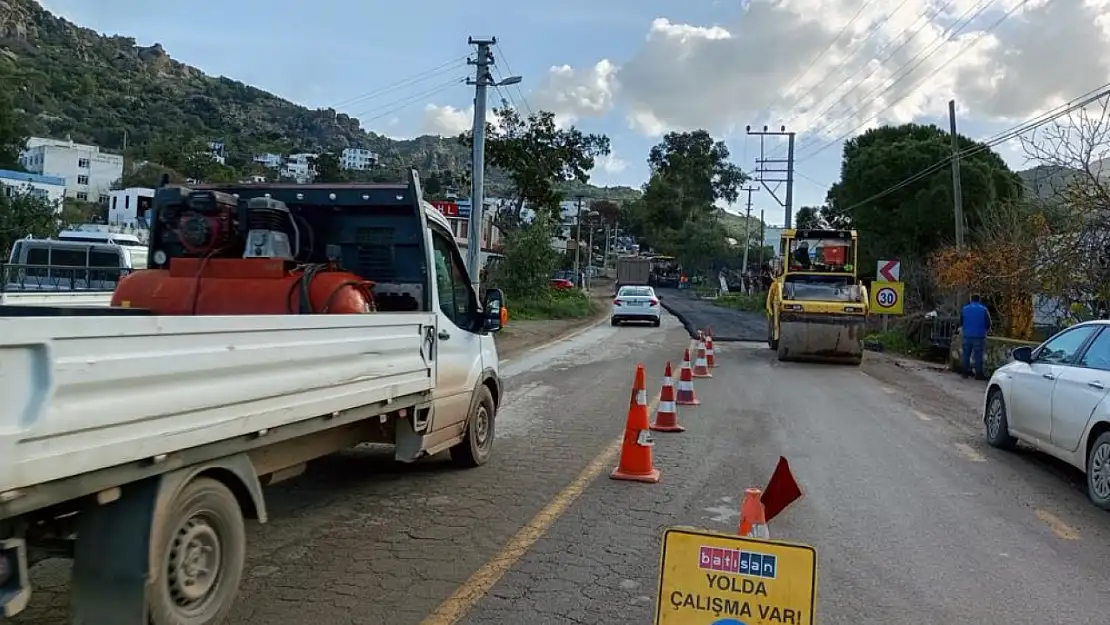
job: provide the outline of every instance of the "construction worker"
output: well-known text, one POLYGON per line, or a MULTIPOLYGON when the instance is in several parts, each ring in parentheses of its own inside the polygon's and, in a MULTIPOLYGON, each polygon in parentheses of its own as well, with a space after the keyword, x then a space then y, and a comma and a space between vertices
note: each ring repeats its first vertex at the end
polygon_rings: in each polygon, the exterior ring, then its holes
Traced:
POLYGON ((960 317, 962 344, 962 367, 961 371, 964 378, 970 377, 972 373, 972 360, 974 356, 974 373, 978 379, 985 379, 984 364, 984 352, 986 337, 991 328, 991 319, 988 309, 981 303, 979 294, 972 294, 970 302, 961 309, 960 317))

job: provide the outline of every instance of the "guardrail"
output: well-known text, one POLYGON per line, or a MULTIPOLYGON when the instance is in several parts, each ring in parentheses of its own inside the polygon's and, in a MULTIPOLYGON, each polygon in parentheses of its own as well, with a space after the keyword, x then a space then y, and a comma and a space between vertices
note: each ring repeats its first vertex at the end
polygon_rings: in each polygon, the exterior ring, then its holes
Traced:
POLYGON ((118 267, 75 267, 23 264, 0 264, 0 292, 14 293, 37 292, 101 292, 114 290, 119 280, 132 270, 118 267))

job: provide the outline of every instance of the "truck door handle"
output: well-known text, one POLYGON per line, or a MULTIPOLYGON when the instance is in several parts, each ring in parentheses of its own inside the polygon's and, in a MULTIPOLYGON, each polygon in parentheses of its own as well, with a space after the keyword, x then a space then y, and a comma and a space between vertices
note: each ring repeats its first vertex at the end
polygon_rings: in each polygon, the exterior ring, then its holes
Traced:
POLYGON ((451 335, 449 333, 444 330, 440 330, 437 335, 440 340, 444 340, 444 341, 449 339, 451 335))
POLYGON ((1089 387, 1100 390, 1104 390, 1105 386, 1100 381, 1096 380, 1095 381, 1091 381, 1087 383, 1089 387))
POLYGON ((1055 380, 1056 378, 1053 374, 1049 373, 1045 373, 1041 376, 1045 379, 1051 380, 1055 380))

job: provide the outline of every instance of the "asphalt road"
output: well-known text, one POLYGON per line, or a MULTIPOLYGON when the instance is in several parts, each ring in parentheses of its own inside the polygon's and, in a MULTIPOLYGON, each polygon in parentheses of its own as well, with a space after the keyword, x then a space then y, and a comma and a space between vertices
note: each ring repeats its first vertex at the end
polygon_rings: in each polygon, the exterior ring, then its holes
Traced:
POLYGON ((763 315, 721 307, 693 297, 688 290, 660 289, 659 294, 663 296, 661 302, 668 311, 682 319, 685 326, 692 336, 698 329, 712 328, 714 340, 718 342, 725 341, 765 341, 767 337, 767 320, 763 315))
MULTIPOLYGON (((668 526, 685 525, 733 533, 742 489, 765 483, 779 454, 788 457, 807 495, 770 524, 771 536, 814 545, 819 557, 819 622, 825 625, 889 625, 928 622, 1023 625, 1100 623, 1106 621, 1110 516, 1088 504, 1072 473, 1034 453, 999 453, 980 442, 975 387, 939 374, 914 372, 883 358, 869 359, 862 368, 779 362, 763 344, 718 343, 715 376, 695 383, 702 407, 680 412, 686 433, 656 436, 655 461, 663 480, 654 486, 606 480, 625 417, 634 363, 649 367, 649 398, 655 395, 663 361, 679 356, 688 339, 674 318, 666 316, 663 328, 597 326, 559 344, 515 356, 503 367, 509 382, 507 403, 499 418, 497 459, 476 471, 455 471, 436 458, 413 466, 396 466, 374 451, 358 450, 323 461, 303 477, 270 490, 272 523, 252 530, 248 577, 231 622, 238 624, 454 625, 650 623, 655 603, 660 534, 668 526)), ((22 623, 66 623, 64 594, 39 592, 22 623)), ((36 577, 64 591, 64 568, 45 566, 36 577)))

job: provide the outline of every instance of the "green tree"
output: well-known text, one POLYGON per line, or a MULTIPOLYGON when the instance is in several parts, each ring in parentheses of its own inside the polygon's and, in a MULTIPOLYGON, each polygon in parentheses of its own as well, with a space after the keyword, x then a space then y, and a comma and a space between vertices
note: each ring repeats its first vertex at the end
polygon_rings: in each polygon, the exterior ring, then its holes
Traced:
POLYGON ((551 246, 551 240, 557 224, 552 216, 547 211, 538 213, 534 219, 507 233, 503 242, 504 259, 491 279, 494 284, 504 289, 511 296, 517 298, 528 298, 541 297, 548 294, 551 274, 560 266, 561 254, 551 246))
POLYGON ((29 235, 39 238, 56 237, 62 225, 58 215, 59 208, 57 204, 43 197, 14 189, 11 195, 0 191, 0 263, 7 260, 14 242, 29 235))
POLYGON ((324 183, 337 183, 347 181, 346 172, 342 169, 339 156, 332 152, 322 152, 312 159, 312 165, 315 171, 314 181, 324 183))
MULTIPOLYGON (((564 196, 558 189, 561 184, 572 181, 587 183, 596 158, 610 154, 610 141, 605 135, 587 134, 574 127, 558 129, 552 112, 539 111, 524 119, 516 109, 509 107, 495 109, 497 124, 487 124, 487 137, 485 149, 486 167, 504 171, 513 183, 513 201, 507 204, 496 216, 497 224, 504 232, 523 224, 522 212, 524 207, 555 212, 564 196)), ((466 146, 471 146, 473 141, 472 133, 465 133, 458 138, 466 146)))
POLYGON ((130 169, 112 186, 117 189, 122 189, 135 187, 156 188, 161 184, 162 176, 168 173, 170 184, 182 184, 186 178, 178 172, 164 166, 150 162, 146 162, 130 169))
POLYGON ((589 203, 590 210, 597 212, 600 220, 602 224, 607 224, 611 226, 617 224, 620 216, 621 208, 620 204, 611 200, 594 200, 589 203))
MULTIPOLYGON (((848 224, 861 232, 861 265, 868 268, 881 255, 921 261, 954 237, 951 172, 946 160, 951 154, 951 136, 934 125, 905 124, 872 129, 844 144, 840 180, 828 191, 826 219, 838 228, 848 224)), ((1011 172, 999 155, 984 145, 960 135, 958 141, 961 152, 960 168, 964 216, 970 230, 977 228, 990 204, 1021 198, 1022 190, 1020 179, 1011 172)))
POLYGON ((729 235, 726 224, 721 223, 716 205, 720 201, 734 203, 746 177, 738 167, 729 161, 730 152, 723 142, 715 141, 704 129, 692 132, 668 133, 650 152, 648 162, 652 173, 641 198, 629 206, 627 212, 631 229, 651 249, 678 257, 684 265, 708 269, 714 257, 722 261, 732 253, 726 240, 729 235))
POLYGON ((794 227, 800 229, 819 229, 826 225, 821 214, 821 209, 810 206, 804 206, 799 208, 794 217, 794 227))
POLYGON ((5 92, 0 91, 0 169, 23 171, 23 167, 19 162, 19 155, 25 147, 28 136, 23 120, 16 110, 13 99, 5 92))

